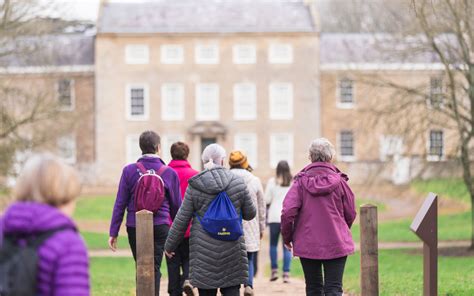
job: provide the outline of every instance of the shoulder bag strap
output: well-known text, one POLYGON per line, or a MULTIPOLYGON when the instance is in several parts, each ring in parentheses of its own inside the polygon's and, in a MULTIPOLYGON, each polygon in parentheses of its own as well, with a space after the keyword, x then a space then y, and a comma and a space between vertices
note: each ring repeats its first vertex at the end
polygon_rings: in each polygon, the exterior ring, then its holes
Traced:
POLYGON ((136 162, 136 164, 142 174, 146 174, 147 172, 147 171, 143 164, 139 162, 136 162))

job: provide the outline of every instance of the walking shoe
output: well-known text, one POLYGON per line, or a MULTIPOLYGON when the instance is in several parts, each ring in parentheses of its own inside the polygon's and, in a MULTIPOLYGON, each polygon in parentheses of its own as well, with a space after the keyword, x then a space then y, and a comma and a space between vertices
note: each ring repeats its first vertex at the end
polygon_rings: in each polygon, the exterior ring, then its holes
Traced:
POLYGON ((249 286, 246 286, 244 292, 244 296, 253 296, 254 294, 253 288, 249 286))
POLYGON ((186 296, 194 296, 193 286, 191 284, 189 280, 185 280, 183 286, 183 292, 184 292, 186 296))
POLYGON ((270 281, 276 281, 278 278, 278 270, 276 269, 272 269, 270 281))
POLYGON ((289 283, 290 281, 290 277, 288 272, 284 272, 283 275, 283 282, 285 283, 289 283))

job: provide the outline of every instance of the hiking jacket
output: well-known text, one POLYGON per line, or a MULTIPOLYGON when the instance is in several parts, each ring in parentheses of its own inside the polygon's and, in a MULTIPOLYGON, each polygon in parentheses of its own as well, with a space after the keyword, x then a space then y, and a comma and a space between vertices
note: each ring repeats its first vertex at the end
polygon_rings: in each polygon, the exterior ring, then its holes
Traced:
POLYGON ((249 221, 243 221, 244 235, 247 252, 256 252, 260 250, 260 234, 264 232, 265 228, 265 222, 266 208, 264 200, 263 188, 259 178, 255 176, 250 172, 244 169, 231 169, 230 171, 236 175, 243 178, 247 186, 248 190, 253 202, 257 209, 257 213, 255 218, 249 221))
POLYGON ((16 202, 7 209, 4 216, 0 220, 0 238, 4 235, 18 235, 22 239, 27 239, 38 235, 43 232, 59 228, 66 228, 55 233, 45 241, 38 249, 37 295, 46 296, 67 296, 69 295, 86 296, 90 295, 90 286, 88 269, 89 265, 88 256, 85 244, 78 232, 73 221, 62 213, 56 208, 45 204, 34 202, 16 202))
POLYGON ((314 162, 306 167, 295 176, 294 182, 284 200, 281 221, 282 236, 285 243, 293 243, 294 256, 311 259, 334 259, 354 253, 354 243, 351 235, 350 228, 356 216, 354 196, 347 183, 348 179, 346 175, 341 173, 334 165, 324 162, 314 162))
MULTIPOLYGON (((190 178, 198 174, 199 172, 193 169, 187 160, 172 160, 169 164, 168 166, 175 170, 178 176, 180 183, 181 196, 183 200, 185 198, 184 197, 186 190, 188 186, 188 182, 190 178)), ((187 231, 186 230, 185 238, 189 238, 190 234, 190 224, 187 231)))
MULTIPOLYGON (((136 162, 126 166, 123 170, 119 185, 116 199, 112 215, 109 236, 117 238, 126 208, 127 211, 126 226, 131 227, 135 227, 135 208, 133 194, 138 180, 140 176, 136 162)), ((165 198, 159 210, 154 216, 154 225, 170 225, 172 220, 174 219, 182 202, 180 190, 180 185, 178 176, 173 169, 168 168, 163 172, 161 176, 164 182, 166 193, 165 198)), ((147 170, 153 169, 156 173, 164 163, 157 155, 143 155, 138 161, 142 163, 147 170)))
POLYGON ((195 213, 203 217, 210 204, 220 191, 226 191, 236 209, 237 213, 241 213, 244 220, 252 220, 256 214, 256 210, 243 179, 233 174, 228 170, 219 166, 209 170, 207 169, 190 179, 183 203, 170 230, 164 249, 169 252, 176 250, 183 238, 188 225, 192 218, 190 241, 190 269, 189 276, 193 286, 203 289, 211 289, 222 288, 245 284, 248 277, 248 261, 244 238, 242 235, 237 241, 223 241, 212 238, 202 227, 198 219, 192 219, 195 213))
POLYGON ((277 183, 275 178, 271 178, 268 182, 266 187, 265 194, 265 199, 266 203, 269 207, 267 213, 267 223, 281 223, 281 213, 283 205, 283 201, 290 188, 290 185, 285 187, 278 184, 277 183))

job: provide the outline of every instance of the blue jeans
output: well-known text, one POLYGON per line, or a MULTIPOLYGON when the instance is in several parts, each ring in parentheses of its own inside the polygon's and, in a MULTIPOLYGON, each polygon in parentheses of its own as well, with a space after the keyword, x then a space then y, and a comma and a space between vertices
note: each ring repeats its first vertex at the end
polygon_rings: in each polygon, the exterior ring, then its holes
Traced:
MULTIPOLYGON (((278 243, 280 235, 280 228, 281 224, 279 223, 269 223, 270 231, 270 248, 271 268, 274 269, 278 269, 278 260, 277 251, 278 243)), ((283 272, 289 272, 290 270, 291 260, 292 256, 290 251, 288 250, 283 246, 283 272)))
POLYGON ((255 267, 254 261, 256 260, 256 256, 255 256, 257 252, 247 252, 248 257, 249 273, 248 280, 246 286, 249 286, 253 288, 253 282, 255 267))

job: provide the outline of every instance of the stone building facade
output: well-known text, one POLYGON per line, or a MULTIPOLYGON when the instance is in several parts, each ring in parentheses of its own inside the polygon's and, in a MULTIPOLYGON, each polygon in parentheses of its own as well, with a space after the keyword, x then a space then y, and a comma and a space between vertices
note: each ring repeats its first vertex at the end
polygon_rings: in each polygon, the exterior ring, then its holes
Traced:
POLYGON ((191 149, 190 161, 194 167, 201 168, 200 155, 206 144, 216 142, 223 145, 229 153, 232 149, 245 149, 256 174, 265 180, 273 175, 277 161, 287 160, 296 172, 307 163, 307 147, 311 139, 320 136, 319 99, 319 37, 309 7, 303 3, 258 2, 218 2, 206 1, 206 6, 197 1, 123 4, 125 3, 105 3, 100 12, 96 42, 96 159, 98 182, 105 184, 116 184, 123 166, 139 158, 138 136, 142 131, 150 129, 158 132, 162 139, 162 156, 165 161, 170 161, 169 148, 174 141, 181 140, 187 142, 191 149), (157 19, 150 14, 162 16, 157 19))

